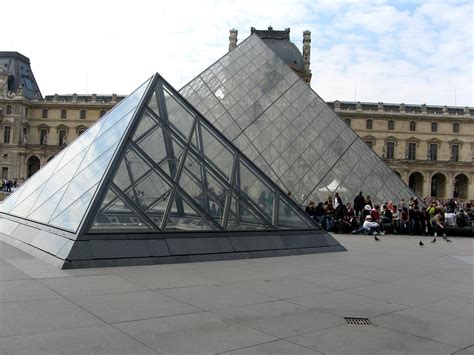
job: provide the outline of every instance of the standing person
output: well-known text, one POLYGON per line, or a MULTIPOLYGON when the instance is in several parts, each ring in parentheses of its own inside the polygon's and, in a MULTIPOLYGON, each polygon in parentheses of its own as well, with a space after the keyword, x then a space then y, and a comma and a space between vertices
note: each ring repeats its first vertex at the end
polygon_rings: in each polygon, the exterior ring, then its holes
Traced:
POLYGON ((426 207, 422 207, 421 214, 421 221, 422 231, 423 235, 429 235, 430 233, 431 225, 430 221, 431 219, 426 207))
POLYGON ((338 206, 342 205, 342 200, 337 191, 335 194, 334 200, 334 204, 333 205, 336 210, 338 206))
POLYGON ((365 204, 365 199, 361 190, 359 193, 360 194, 356 196, 354 200, 354 208, 356 216, 359 216, 362 211, 363 210, 366 203, 365 204))
POLYGON ((421 212, 417 204, 413 204, 413 206, 410 210, 409 213, 410 227, 410 231, 411 235, 414 235, 415 233, 419 234, 421 227, 421 212))
POLYGON ((445 218, 444 211, 442 210, 438 210, 438 213, 432 218, 431 222, 435 230, 434 235, 434 239, 430 242, 434 243, 436 242, 436 238, 438 235, 438 233, 442 233, 442 235, 443 239, 447 242, 452 242, 451 240, 446 237, 445 228, 445 218))

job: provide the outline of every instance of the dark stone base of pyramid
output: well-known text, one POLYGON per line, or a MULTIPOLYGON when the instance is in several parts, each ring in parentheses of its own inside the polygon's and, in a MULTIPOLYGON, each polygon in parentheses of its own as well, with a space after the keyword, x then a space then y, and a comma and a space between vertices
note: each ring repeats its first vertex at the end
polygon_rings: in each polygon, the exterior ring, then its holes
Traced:
POLYGON ((106 235, 107 239, 100 235, 88 236, 90 240, 77 240, 62 268, 81 268, 174 263, 225 260, 293 255, 315 253, 346 251, 334 238, 325 232, 310 230, 312 231, 286 232, 247 232, 191 233, 175 234, 157 238, 157 235, 141 234, 133 234, 112 236, 106 235), (121 239, 113 239, 117 236, 121 239))
POLYGON ((295 231, 217 232, 195 232, 160 234, 131 233, 125 234, 97 234, 85 235, 74 241, 68 234, 52 229, 46 230, 30 222, 24 224, 10 218, 7 220, 3 219, 2 230, 0 230, 0 240, 16 247, 36 257, 62 268, 77 268, 123 266, 225 260, 249 258, 282 256, 315 253, 347 251, 339 242, 326 232, 318 230, 295 231))

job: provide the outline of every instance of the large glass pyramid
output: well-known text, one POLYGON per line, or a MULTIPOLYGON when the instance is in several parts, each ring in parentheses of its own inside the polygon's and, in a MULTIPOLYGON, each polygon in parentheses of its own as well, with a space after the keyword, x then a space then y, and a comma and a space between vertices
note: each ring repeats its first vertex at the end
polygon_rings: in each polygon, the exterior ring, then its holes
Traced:
POLYGON ((288 249, 271 238, 281 238, 284 231, 303 235, 314 234, 319 246, 341 248, 337 242, 323 232, 297 205, 242 153, 157 74, 142 85, 26 182, 0 206, 0 238, 23 243, 67 261, 68 266, 96 266, 99 260, 109 260, 146 259, 146 263, 159 256, 173 261, 172 256, 214 254, 259 250, 288 249), (242 240, 232 242, 231 238, 239 235, 260 237, 258 241, 247 241, 248 246, 242 250, 242 240), (267 235, 267 245, 260 239, 267 235), (203 243, 196 246, 198 238, 203 243))
POLYGON ((372 197, 372 201, 379 202, 388 200, 397 201, 403 197, 406 201, 415 194, 316 93, 287 66, 257 35, 253 34, 181 89, 181 94, 203 114, 229 139, 284 190, 291 191, 298 203, 305 204, 310 200, 320 200, 337 191, 346 199, 350 201, 361 191, 372 197))

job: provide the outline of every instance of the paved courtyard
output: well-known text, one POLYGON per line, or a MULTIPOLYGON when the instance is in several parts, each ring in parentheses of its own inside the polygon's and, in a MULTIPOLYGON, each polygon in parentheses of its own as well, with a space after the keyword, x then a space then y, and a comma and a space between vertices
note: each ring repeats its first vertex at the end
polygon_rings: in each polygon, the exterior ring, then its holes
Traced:
POLYGON ((348 252, 217 262, 74 270, 59 270, 0 241, 0 354, 203 354, 214 353, 237 354, 406 354, 474 354, 473 238, 456 238, 449 244, 441 240, 432 245, 427 238, 403 236, 385 236, 380 243, 367 236, 337 235, 337 239, 347 248, 348 252), (373 325, 349 325, 343 317, 369 318, 373 325), (424 240, 425 247, 418 246, 419 240, 424 240))

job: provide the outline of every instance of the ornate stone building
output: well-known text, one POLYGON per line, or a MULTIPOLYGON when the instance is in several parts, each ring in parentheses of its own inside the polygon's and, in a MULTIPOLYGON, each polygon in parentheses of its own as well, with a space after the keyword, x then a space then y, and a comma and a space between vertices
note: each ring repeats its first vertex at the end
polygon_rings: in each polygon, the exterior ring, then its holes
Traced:
POLYGON ((474 199, 474 190, 472 181, 474 176, 474 107, 455 107, 427 105, 420 105, 349 102, 334 101, 329 103, 338 115, 360 135, 389 165, 419 196, 426 197, 450 198, 454 197, 461 200, 474 199))
POLYGON ((51 95, 43 97, 31 69, 30 62, 28 58, 16 52, 0 52, 0 173, 2 178, 16 179, 20 182, 29 177, 47 162, 65 146, 76 138, 122 98, 115 95, 56 95, 51 95))

